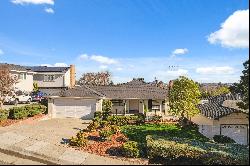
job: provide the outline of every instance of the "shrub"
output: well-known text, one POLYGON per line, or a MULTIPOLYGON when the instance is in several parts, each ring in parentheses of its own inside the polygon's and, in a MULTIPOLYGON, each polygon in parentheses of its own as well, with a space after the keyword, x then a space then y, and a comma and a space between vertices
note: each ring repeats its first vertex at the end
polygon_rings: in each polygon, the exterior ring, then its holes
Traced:
POLYGON ((232 138, 222 135, 214 135, 213 140, 218 143, 235 143, 235 142, 232 138))
POLYGON ((134 141, 127 141, 129 142, 125 142, 122 146, 123 154, 127 157, 139 157, 140 151, 139 153, 138 143, 134 141))
POLYGON ((41 110, 37 109, 39 108, 36 108, 28 110, 28 116, 30 117, 34 117, 32 116, 37 115, 41 113, 41 110))
POLYGON ((209 142, 203 142, 196 140, 184 138, 171 137, 167 138, 168 137, 152 136, 147 136, 147 145, 148 157, 151 159, 159 158, 163 159, 168 162, 172 160, 179 161, 185 159, 186 164, 196 163, 212 165, 210 164, 228 164, 226 165, 239 164, 244 165, 249 163, 249 151, 248 147, 242 145, 234 144, 226 144, 226 145, 209 142))
POLYGON ((95 131, 99 126, 100 128, 100 125, 99 121, 95 120, 93 120, 87 127, 88 130, 91 131, 95 131))
POLYGON ((1 110, 0 108, 0 121, 6 120, 7 119, 9 115, 9 111, 7 110, 1 110))
POLYGON ((130 122, 136 121, 138 118, 138 116, 120 116, 112 115, 114 116, 109 116, 107 120, 111 125, 115 125, 122 126, 127 125, 132 123, 130 122))
POLYGON ((109 126, 109 122, 107 121, 103 121, 105 120, 101 121, 100 122, 100 126, 103 128, 109 126))
POLYGON ((99 130, 99 135, 102 140, 109 140, 113 133, 113 132, 110 127, 107 127, 103 128, 100 132, 99 130))
POLYGON ((72 137, 70 140, 69 144, 72 146, 85 147, 87 145, 87 141, 86 137, 84 133, 80 131, 80 132, 77 133, 76 137, 72 137))
POLYGON ((188 145, 188 144, 183 143, 179 143, 175 141, 159 139, 156 140, 149 136, 147 136, 147 152, 148 156, 150 159, 159 157, 169 159, 169 160, 181 158, 185 158, 192 159, 196 160, 199 159, 202 154, 205 154, 205 151, 200 148, 193 147, 188 145))
POLYGON ((94 118, 97 118, 102 119, 102 112, 101 111, 97 111, 95 112, 94 113, 94 118))
POLYGON ((119 133, 121 131, 120 127, 115 125, 111 125, 110 128, 111 129, 113 133, 119 133))
POLYGON ((121 135, 115 139, 117 140, 115 141, 122 142, 127 142, 128 140, 128 139, 125 135, 121 135))
POLYGON ((14 107, 9 110, 10 111, 9 113, 9 117, 12 119, 22 119, 26 117, 28 117, 29 113, 29 111, 23 107, 14 107))
POLYGON ((138 125, 143 124, 145 123, 145 120, 146 116, 144 114, 140 113, 138 114, 137 115, 136 124, 140 124, 138 125))
POLYGON ((155 122, 160 122, 160 121, 162 117, 162 116, 155 115, 150 119, 155 122))
POLYGON ((102 103, 102 116, 103 120, 107 120, 108 118, 111 114, 112 106, 112 102, 109 100, 104 100, 102 103))

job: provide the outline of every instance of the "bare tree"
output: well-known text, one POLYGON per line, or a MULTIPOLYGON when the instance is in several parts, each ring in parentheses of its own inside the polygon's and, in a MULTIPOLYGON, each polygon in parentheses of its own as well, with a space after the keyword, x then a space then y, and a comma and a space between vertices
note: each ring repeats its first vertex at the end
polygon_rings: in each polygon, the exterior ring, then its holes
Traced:
POLYGON ((0 107, 1 109, 6 96, 13 93, 14 92, 14 88, 13 86, 16 82, 17 84, 17 76, 15 75, 11 75, 10 71, 7 65, 0 65, 0 107))
POLYGON ((110 78, 111 76, 110 72, 106 71, 107 72, 103 72, 93 73, 95 72, 88 73, 84 73, 80 79, 79 78, 78 84, 81 85, 96 85, 94 86, 101 85, 109 85, 111 82, 110 78))

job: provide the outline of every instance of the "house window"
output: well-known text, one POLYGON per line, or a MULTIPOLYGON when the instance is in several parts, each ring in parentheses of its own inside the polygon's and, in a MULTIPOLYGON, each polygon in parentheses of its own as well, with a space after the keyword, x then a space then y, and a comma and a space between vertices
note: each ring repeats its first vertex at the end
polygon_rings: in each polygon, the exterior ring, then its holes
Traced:
POLYGON ((54 81, 55 77, 55 75, 44 75, 44 81, 48 82, 53 81, 54 81))
POLYGON ((113 106, 124 106, 123 100, 111 100, 113 104, 113 106))
POLYGON ((160 111, 160 105, 152 105, 152 111, 160 111))
POLYGON ((22 80, 26 80, 26 73, 21 73, 18 75, 18 79, 22 80))

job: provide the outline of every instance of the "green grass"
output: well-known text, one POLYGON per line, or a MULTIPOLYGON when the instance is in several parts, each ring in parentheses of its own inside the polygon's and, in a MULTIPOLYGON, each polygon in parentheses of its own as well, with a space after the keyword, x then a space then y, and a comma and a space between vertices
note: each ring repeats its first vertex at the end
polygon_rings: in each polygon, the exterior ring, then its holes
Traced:
POLYGON ((177 125, 173 124, 145 124, 141 125, 129 125, 121 126, 121 129, 124 134, 129 138, 129 140, 138 142, 141 152, 141 156, 144 157, 146 156, 146 136, 149 135, 154 135, 166 137, 176 137, 192 139, 202 141, 200 142, 205 142, 209 140, 209 139, 204 136, 200 133, 199 134, 198 129, 197 129, 193 127, 182 128, 177 125))
POLYGON ((184 128, 184 129, 174 124, 145 124, 141 125, 130 125, 122 126, 121 129, 122 131, 130 140, 145 143, 146 141, 146 136, 149 135, 156 135, 170 137, 177 137, 193 139, 202 141, 203 142, 209 141, 208 140, 208 138, 207 138, 198 132, 198 130, 192 127, 184 128))

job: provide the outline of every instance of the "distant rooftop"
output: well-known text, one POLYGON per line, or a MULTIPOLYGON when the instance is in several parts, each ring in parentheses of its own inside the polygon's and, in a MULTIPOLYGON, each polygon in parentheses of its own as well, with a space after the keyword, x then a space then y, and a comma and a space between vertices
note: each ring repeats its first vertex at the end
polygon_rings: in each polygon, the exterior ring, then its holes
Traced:
POLYGON ((71 67, 54 67, 40 66, 26 66, 26 68, 31 70, 35 72, 62 72, 66 71, 71 67))

